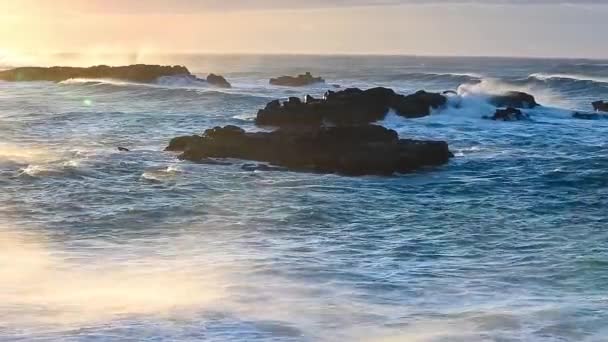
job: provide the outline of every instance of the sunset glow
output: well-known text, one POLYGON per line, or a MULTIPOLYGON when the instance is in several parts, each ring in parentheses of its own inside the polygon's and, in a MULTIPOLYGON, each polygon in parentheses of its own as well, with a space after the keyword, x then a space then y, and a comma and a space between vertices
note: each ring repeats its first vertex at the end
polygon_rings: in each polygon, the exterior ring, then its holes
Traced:
POLYGON ((93 55, 103 53, 147 54, 160 53, 291 53, 325 54, 342 53, 371 54, 542 56, 608 57, 608 49, 605 44, 598 44, 601 32, 608 32, 608 6, 586 1, 570 4, 559 0, 560 5, 549 5, 551 1, 532 2, 480 1, 465 3, 458 1, 391 1, 382 6, 374 1, 337 2, 257 1, 234 1, 227 5, 217 1, 100 1, 66 0, 52 2, 40 0, 10 1, 0 4, 0 39, 3 43, 4 60, 16 55, 27 56, 51 53, 76 52, 93 55), (524 44, 524 39, 534 39, 535 44, 524 44))

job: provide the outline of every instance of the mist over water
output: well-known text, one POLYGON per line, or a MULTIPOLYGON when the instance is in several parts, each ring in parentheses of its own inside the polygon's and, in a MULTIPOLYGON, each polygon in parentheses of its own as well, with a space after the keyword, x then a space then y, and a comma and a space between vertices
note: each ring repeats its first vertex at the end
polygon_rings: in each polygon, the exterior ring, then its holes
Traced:
POLYGON ((607 299, 608 187, 607 120, 574 120, 571 111, 591 111, 590 101, 608 98, 608 63, 596 61, 410 57, 212 56, 137 57, 136 62, 183 64, 202 77, 211 72, 224 74, 235 86, 227 91, 177 78, 146 85, 108 80, 72 80, 56 84, 43 82, 13 84, 0 82, 0 302, 0 340, 53 341, 144 340, 175 341, 429 341, 604 341, 608 333, 607 299), (234 124, 253 131, 255 113, 273 98, 323 94, 333 84, 362 87, 387 86, 406 94, 421 89, 432 91, 454 90, 447 107, 424 119, 406 120, 391 113, 381 124, 396 129, 402 137, 446 139, 456 157, 447 166, 407 175, 357 178, 289 172, 245 172, 238 161, 231 165, 202 165, 182 162, 162 150, 173 136, 196 133, 212 126, 234 124), (496 109, 486 101, 489 94, 515 89, 532 93, 543 106, 526 112, 533 118, 526 122, 496 122, 480 119, 496 109), (307 71, 325 77, 329 84, 297 89, 268 86, 268 78, 307 71), (130 153, 117 152, 117 145, 132 149, 130 153))

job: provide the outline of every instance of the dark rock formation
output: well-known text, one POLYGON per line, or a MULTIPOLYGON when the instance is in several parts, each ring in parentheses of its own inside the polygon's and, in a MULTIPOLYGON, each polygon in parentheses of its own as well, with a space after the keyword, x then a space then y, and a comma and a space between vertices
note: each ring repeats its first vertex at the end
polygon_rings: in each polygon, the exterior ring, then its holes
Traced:
POLYGON ((274 85, 296 87, 305 86, 317 83, 325 83, 324 79, 320 77, 313 77, 309 71, 307 73, 299 75, 295 77, 291 76, 283 76, 276 78, 270 79, 270 84, 274 85))
POLYGON ((608 114, 594 113, 588 113, 575 112, 572 116, 573 118, 585 120, 591 120, 608 119, 608 114))
POLYGON ((206 80, 209 84, 219 87, 226 88, 230 88, 232 87, 230 83, 222 76, 211 73, 212 74, 209 74, 206 80))
POLYGON ((492 120, 503 121, 516 121, 525 120, 529 119, 528 115, 524 114, 520 109, 509 107, 505 109, 497 109, 494 115, 490 117, 486 116, 483 118, 492 120))
POLYGON ((171 66, 149 65, 138 64, 136 65, 113 67, 101 65, 87 68, 65 67, 52 67, 48 68, 36 67, 26 67, 13 69, 0 72, 0 80, 7 81, 46 81, 59 82, 75 78, 104 79, 113 79, 144 83, 154 83, 159 77, 173 76, 191 75, 187 68, 183 66, 171 66))
POLYGON ((406 96, 397 94, 391 89, 379 87, 366 90, 351 88, 336 92, 328 91, 323 99, 316 99, 311 96, 306 96, 304 101, 294 97, 283 103, 277 100, 268 103, 266 107, 258 112, 255 124, 267 126, 283 126, 300 125, 319 126, 324 124, 335 125, 343 125, 366 124, 384 119, 389 110, 393 108, 399 115, 410 118, 415 118, 429 115, 432 109, 445 105, 447 98, 441 94, 429 93, 422 91, 406 96))
POLYGON ((600 101, 596 101, 592 103, 592 105, 595 111, 599 111, 608 112, 608 102, 600 101))
POLYGON ((127 148, 119 146, 118 148, 117 146, 117 150, 121 152, 129 152, 131 151, 127 148))
POLYGON ((449 150, 447 143, 439 141, 420 141, 400 139, 395 131, 373 125, 361 126, 313 127, 292 129, 283 128, 273 132, 265 132, 247 133, 235 126, 218 127, 206 130, 202 136, 179 137, 172 140, 166 150, 183 152, 179 158, 196 162, 210 158, 233 158, 258 161, 268 163, 293 170, 352 175, 389 175, 397 172, 401 173, 410 172, 428 166, 435 166, 447 163, 452 155, 449 150))
POLYGON ((501 95, 494 95, 490 98, 490 102, 497 107, 529 108, 533 108, 539 105, 533 96, 529 94, 522 92, 512 91, 501 95))

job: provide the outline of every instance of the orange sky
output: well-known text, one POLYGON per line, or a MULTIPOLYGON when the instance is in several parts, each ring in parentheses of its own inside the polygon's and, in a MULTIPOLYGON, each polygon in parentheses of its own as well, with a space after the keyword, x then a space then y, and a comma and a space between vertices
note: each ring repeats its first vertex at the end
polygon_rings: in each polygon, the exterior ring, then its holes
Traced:
MULTIPOLYGON (((340 53, 527 56, 554 56, 608 58, 608 52, 603 35, 608 31, 608 6, 508 5, 458 5, 448 4, 356 7, 342 5, 331 8, 301 8, 270 10, 264 7, 253 10, 236 8, 224 9, 218 8, 222 2, 214 1, 215 5, 203 5, 215 0, 177 0, 173 1, 153 0, 147 1, 119 0, 1 0, 0 8, 0 56, 8 60, 12 56, 59 52, 112 53, 175 53, 179 52, 246 53, 340 53)), ((275 0, 259 0, 268 3, 275 0)))

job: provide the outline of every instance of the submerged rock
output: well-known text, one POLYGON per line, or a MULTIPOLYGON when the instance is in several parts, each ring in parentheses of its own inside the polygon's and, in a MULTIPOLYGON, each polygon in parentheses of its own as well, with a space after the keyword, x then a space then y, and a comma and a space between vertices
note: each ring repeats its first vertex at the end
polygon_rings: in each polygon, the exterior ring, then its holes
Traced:
POLYGON ((522 92, 515 91, 511 91, 504 94, 498 95, 494 95, 490 98, 489 102, 497 107, 508 107, 529 109, 534 107, 539 106, 534 97, 535 96, 522 92))
POLYGON ((127 148, 119 146, 118 148, 117 146, 117 150, 121 152, 129 152, 131 151, 127 148))
POLYGON ((599 111, 608 112, 608 102, 600 101, 596 101, 592 103, 592 105, 595 111, 599 111))
POLYGON ((274 85, 283 86, 287 86, 296 87, 305 86, 318 83, 325 83, 324 79, 320 77, 313 77, 310 72, 306 72, 305 74, 301 74, 295 77, 291 76, 283 76, 276 78, 270 79, 270 84, 274 85))
POLYGON ((232 87, 230 83, 222 76, 211 73, 207 76, 206 81, 210 84, 219 87, 226 88, 230 88, 232 87))
POLYGON ((512 107, 510 107, 503 109, 497 109, 494 115, 490 117, 486 116, 483 118, 499 121, 516 121, 525 120, 529 119, 529 116, 525 114, 520 110, 512 107))
POLYGON ((362 126, 314 127, 295 129, 283 128, 273 132, 262 132, 248 133, 238 127, 233 126, 219 127, 207 130, 202 136, 179 137, 172 140, 167 148, 168 151, 182 151, 180 158, 196 162, 210 158, 235 158, 263 162, 293 170, 352 175, 389 175, 397 172, 402 173, 414 171, 427 166, 435 166, 447 163, 452 156, 445 141, 422 141, 399 139, 397 132, 380 126, 370 125, 362 126))
POLYGON ((366 124, 384 119, 391 108, 399 115, 410 118, 428 116, 433 108, 438 108, 446 104, 447 98, 440 94, 422 91, 406 96, 395 93, 392 89, 379 87, 366 90, 351 88, 336 92, 328 90, 323 99, 316 99, 309 95, 302 101, 298 98, 293 97, 282 103, 277 100, 268 103, 266 107, 258 112, 255 124, 267 126, 283 126, 302 125, 317 126, 325 124, 330 125, 343 125, 366 124))
POLYGON ((154 83, 159 77, 191 75, 188 69, 183 66, 167 66, 138 64, 136 65, 114 67, 102 65, 85 68, 69 67, 52 67, 48 68, 38 67, 24 67, 4 71, 0 71, 0 80, 7 81, 46 81, 59 82, 75 78, 98 79, 112 79, 143 83, 154 83))
POLYGON ((592 113, 588 113, 575 112, 572 116, 573 118, 585 120, 591 120, 608 119, 608 114, 592 113))

